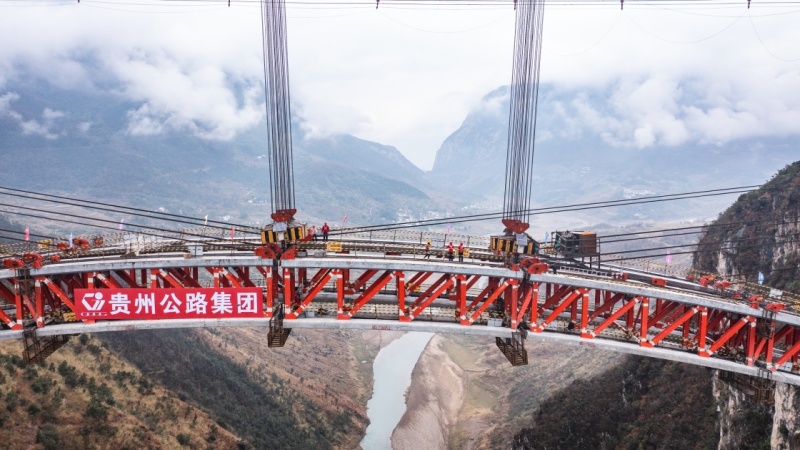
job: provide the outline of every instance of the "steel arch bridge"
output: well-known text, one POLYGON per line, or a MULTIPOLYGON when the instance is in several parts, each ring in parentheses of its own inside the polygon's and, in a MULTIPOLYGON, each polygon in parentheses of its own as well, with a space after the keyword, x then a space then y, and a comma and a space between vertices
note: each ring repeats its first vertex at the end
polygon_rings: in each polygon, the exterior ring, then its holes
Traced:
MULTIPOLYGON (((422 258, 422 246, 408 239, 378 237, 367 241, 355 233, 327 246, 338 251, 325 251, 323 243, 303 242, 296 259, 270 259, 254 255, 245 238, 235 242, 241 247, 215 251, 226 241, 216 238, 186 242, 161 240, 151 242, 149 248, 127 249, 107 237, 103 246, 72 253, 57 264, 0 270, 0 320, 7 326, 0 330, 0 340, 25 339, 27 360, 45 357, 62 342, 56 336, 82 333, 170 328, 231 326, 275 328, 277 318, 283 322, 275 345, 282 345, 291 329, 360 329, 438 332, 492 337, 513 364, 527 363, 525 339, 589 347, 682 362, 800 385, 800 304, 789 299, 768 302, 734 299, 686 280, 661 274, 605 268, 589 271, 567 266, 537 274, 493 260, 496 256, 482 247, 486 238, 472 236, 468 261, 461 263, 422 258), (258 293, 258 312, 246 318, 172 318, 167 314, 151 319, 119 320, 123 315, 91 318, 80 304, 82 292, 110 293, 125 289, 146 289, 173 292, 200 289, 250 288, 258 293), (72 313, 80 313, 77 322, 63 320, 72 313)), ((415 232, 415 242, 437 235, 415 232)))
MULTIPOLYGON (((26 244, 0 250, 0 256, 8 256, 9 269, 0 269, 0 340, 24 339, 26 361, 42 360, 64 342, 63 336, 79 333, 190 327, 246 326, 268 328, 269 346, 282 346, 292 328, 329 329, 334 328, 418 331, 490 336, 513 365, 528 363, 524 340, 559 342, 688 363, 800 385, 800 301, 743 295, 738 300, 727 294, 725 284, 715 290, 674 276, 675 267, 659 272, 602 265, 590 270, 561 261, 549 267, 547 254, 533 267, 505 262, 488 248, 510 255, 517 244, 528 229, 543 3, 539 0, 520 2, 512 90, 512 121, 507 159, 503 223, 508 231, 492 247, 486 238, 465 236, 470 256, 466 263, 454 263, 422 258, 424 233, 413 239, 359 234, 344 235, 330 248, 304 240, 304 226, 293 220, 295 214, 285 24, 283 0, 262 1, 266 93, 270 140, 272 223, 264 227, 270 238, 260 242, 206 235, 205 229, 147 240, 142 233, 131 240, 124 234, 59 243, 64 254, 52 248, 26 244), (134 319, 124 292, 139 291, 141 302, 134 319), (235 307, 239 315, 232 314, 231 291, 248 292, 235 307), (218 315, 206 314, 205 295, 213 296, 218 315), (285 254, 275 250, 278 242, 298 241, 285 254), (161 311, 156 315, 155 295, 159 294, 161 311)), ((739 293, 758 288, 746 286, 739 293)))

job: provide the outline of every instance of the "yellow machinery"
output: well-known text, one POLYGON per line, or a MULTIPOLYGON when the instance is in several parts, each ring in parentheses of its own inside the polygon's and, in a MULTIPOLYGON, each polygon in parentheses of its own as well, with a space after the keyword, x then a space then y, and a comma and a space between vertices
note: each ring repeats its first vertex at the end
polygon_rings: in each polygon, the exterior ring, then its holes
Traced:
POLYGON ((283 240, 289 242, 294 242, 303 240, 306 236, 306 225, 302 223, 292 220, 288 224, 285 228, 285 231, 280 229, 280 227, 276 230, 275 223, 265 226, 261 233, 261 243, 264 245, 275 243, 279 243, 283 240), (283 234, 283 238, 281 240, 281 234, 283 234))
MULTIPOLYGON (((517 241, 517 236, 508 234, 510 235, 506 235, 490 236, 490 247, 494 252, 507 253, 516 253, 519 247, 517 241)), ((523 236, 525 236, 527 243, 521 253, 528 255, 536 255, 539 251, 539 243, 526 234, 523 236)))

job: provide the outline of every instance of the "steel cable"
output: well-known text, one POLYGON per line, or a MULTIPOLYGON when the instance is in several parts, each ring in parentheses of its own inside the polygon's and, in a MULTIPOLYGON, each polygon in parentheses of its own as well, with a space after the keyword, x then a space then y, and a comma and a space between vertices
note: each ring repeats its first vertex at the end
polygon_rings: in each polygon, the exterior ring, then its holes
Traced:
POLYGON ((544 0, 524 0, 516 3, 517 9, 515 31, 514 56, 510 97, 510 106, 504 196, 503 218, 529 224, 530 199, 532 188, 535 135, 541 54, 544 4, 544 0))

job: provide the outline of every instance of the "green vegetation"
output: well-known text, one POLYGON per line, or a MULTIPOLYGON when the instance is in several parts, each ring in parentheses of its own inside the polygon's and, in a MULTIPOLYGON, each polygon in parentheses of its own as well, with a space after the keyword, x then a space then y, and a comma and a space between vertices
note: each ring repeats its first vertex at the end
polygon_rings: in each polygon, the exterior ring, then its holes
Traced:
MULTIPOLYGON (((332 448, 336 430, 351 423, 346 414, 326 414, 316 409, 288 386, 288 382, 280 377, 257 377, 212 348, 194 332, 183 330, 164 330, 153 332, 133 332, 109 334, 101 337, 111 350, 126 359, 182 398, 195 403, 207 411, 216 419, 218 426, 232 431, 260 449, 312 448, 317 449, 332 448)), ((170 420, 182 420, 183 415, 175 411, 170 420)), ((205 441, 212 442, 216 437, 213 429, 205 441)))
POLYGON ((712 228, 701 238, 693 265, 700 270, 716 272, 721 252, 725 257, 725 271, 732 274, 743 274, 749 282, 757 282, 759 271, 765 275, 765 284, 777 288, 800 293, 800 253, 790 250, 798 244, 797 229, 800 224, 800 160, 787 166, 776 174, 772 179, 757 190, 740 196, 736 202, 720 215, 712 228))
POLYGON ((46 423, 40 426, 37 432, 36 439, 36 443, 39 443, 43 445, 45 450, 57 450, 62 448, 57 428, 54 424, 46 423))
POLYGON ((732 417, 730 434, 735 437, 736 444, 739 449, 758 449, 769 450, 771 447, 770 440, 773 422, 772 413, 770 407, 763 405, 757 404, 743 403, 732 417))
POLYGON ((673 363, 654 359, 630 356, 619 365, 596 377, 586 380, 578 380, 568 387, 556 393, 541 404, 532 427, 523 430, 514 437, 513 449, 547 448, 552 449, 596 448, 653 449, 711 449, 717 447, 716 413, 712 391, 710 370, 690 365, 673 363))

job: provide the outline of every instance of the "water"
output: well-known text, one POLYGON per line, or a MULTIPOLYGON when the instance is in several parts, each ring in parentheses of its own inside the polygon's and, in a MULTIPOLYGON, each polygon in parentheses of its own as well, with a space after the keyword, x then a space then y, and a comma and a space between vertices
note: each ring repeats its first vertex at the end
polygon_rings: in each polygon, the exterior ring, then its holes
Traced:
POLYGON ((366 430, 366 434, 360 444, 364 450, 391 450, 391 435, 406 410, 405 393, 411 382, 411 373, 422 352, 433 335, 432 333, 408 332, 379 351, 373 365, 374 377, 374 384, 373 395, 367 406, 367 413, 370 423, 366 430))

